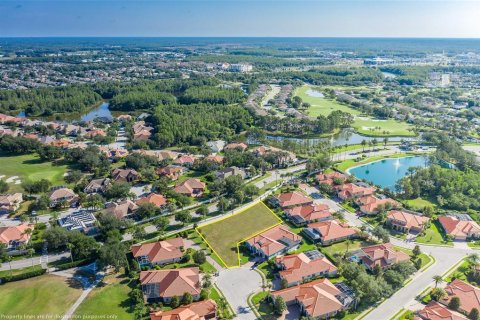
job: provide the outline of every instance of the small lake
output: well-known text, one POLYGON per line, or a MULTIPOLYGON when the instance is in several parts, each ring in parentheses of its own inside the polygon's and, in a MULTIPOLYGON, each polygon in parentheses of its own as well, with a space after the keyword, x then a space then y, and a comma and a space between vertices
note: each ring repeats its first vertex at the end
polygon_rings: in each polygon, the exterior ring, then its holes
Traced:
POLYGON ((110 112, 109 107, 109 103, 105 102, 104 101, 101 105, 93 109, 87 113, 82 115, 77 119, 72 120, 89 121, 93 120, 96 118, 100 118, 113 119, 112 113, 110 112))
POLYGON ((413 157, 394 158, 384 159, 349 169, 347 172, 362 180, 366 180, 375 185, 395 191, 395 185, 400 179, 406 176, 410 167, 426 167, 428 164, 428 158, 423 156, 411 156, 413 157))
POLYGON ((319 98, 324 98, 324 94, 316 90, 310 89, 308 89, 305 93, 307 96, 319 98))
MULTIPOLYGON (((351 128, 347 128, 332 136, 328 138, 298 138, 279 136, 266 136, 267 139, 280 141, 285 140, 290 140, 295 141, 300 143, 304 142, 310 145, 314 145, 325 141, 330 142, 330 146, 339 146, 359 144, 364 140, 369 141, 375 139, 378 141, 379 145, 383 144, 383 137, 372 137, 361 135, 357 133, 351 128)), ((388 142, 398 142, 402 140, 407 141, 414 141, 418 139, 414 137, 397 137, 393 136, 388 138, 388 142)))

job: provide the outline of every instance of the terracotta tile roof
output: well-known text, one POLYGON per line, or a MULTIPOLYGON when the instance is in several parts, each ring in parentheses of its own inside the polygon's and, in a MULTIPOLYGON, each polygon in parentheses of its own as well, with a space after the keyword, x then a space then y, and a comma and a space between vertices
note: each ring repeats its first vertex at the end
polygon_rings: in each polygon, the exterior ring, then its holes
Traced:
POLYGON ((203 191, 205 188, 205 184, 198 179, 192 178, 189 179, 177 185, 174 189, 175 192, 185 194, 192 194, 194 190, 195 189, 199 189, 203 191))
POLYGON ((206 157, 205 160, 212 161, 218 163, 223 163, 224 159, 224 157, 223 156, 215 155, 210 155, 206 157))
POLYGON ((113 215, 119 219, 123 219, 134 212, 134 211, 138 209, 138 208, 137 204, 132 201, 127 199, 117 203, 112 203, 108 205, 105 210, 103 211, 113 215))
POLYGON ((430 320, 462 320, 467 318, 460 314, 456 312, 450 310, 445 307, 436 301, 433 300, 428 304, 421 310, 418 313, 421 319, 430 320))
POLYGON ((289 230, 287 226, 279 225, 268 230, 247 240, 249 244, 264 252, 268 256, 273 255, 287 248, 287 242, 297 242, 301 240, 301 237, 294 233, 289 230))
POLYGON ((181 296, 188 291, 191 295, 196 295, 200 294, 201 288, 199 272, 199 267, 193 267, 191 268, 169 269, 158 270, 142 271, 140 273, 140 281, 142 285, 159 283, 159 297, 165 297, 181 296))
POLYGON ((394 200, 389 198, 381 199, 374 196, 368 196, 360 198, 356 202, 360 205, 360 209, 362 212, 369 213, 375 213, 379 206, 382 205, 389 203, 394 207, 396 207, 400 205, 397 201, 394 200))
POLYGON ((407 228, 414 228, 421 229, 427 222, 428 224, 429 218, 427 217, 413 214, 403 211, 396 210, 392 210, 388 212, 387 216, 387 220, 391 220, 396 223, 401 225, 407 228))
POLYGON ((373 194, 376 190, 376 188, 374 187, 365 187, 352 183, 348 183, 346 184, 335 186, 335 188, 343 199, 348 198, 355 196, 365 196, 373 194))
POLYGON ((281 264, 285 269, 279 272, 280 276, 285 279, 290 283, 301 282, 304 277, 312 276, 312 275, 320 273, 336 273, 337 269, 325 256, 320 257, 316 259, 312 260, 304 253, 276 257, 277 264, 281 264))
POLYGON ((167 311, 159 311, 150 313, 150 319, 153 320, 205 320, 207 315, 215 314, 217 309, 217 305, 212 299, 191 303, 193 304, 185 305, 175 309, 167 311))
POLYGON ((60 188, 56 189, 53 189, 53 190, 49 192, 48 196, 51 201, 54 201, 58 199, 73 197, 76 197, 76 195, 73 190, 72 190, 68 188, 60 188))
POLYGON ((314 201, 309 197, 300 192, 296 191, 293 192, 283 193, 277 196, 278 201, 281 207, 297 206, 300 205, 311 203, 314 201))
POLYGON ((468 313, 474 308, 480 309, 480 288, 476 287, 461 280, 455 279, 444 288, 448 295, 442 302, 446 303, 446 304, 450 301, 452 297, 457 296, 460 300, 460 309, 465 311, 468 313))
POLYGON ((135 258, 143 256, 148 256, 149 262, 154 263, 169 260, 182 257, 184 253, 180 250, 185 245, 182 238, 175 238, 173 239, 166 240, 153 243, 141 244, 134 245, 130 248, 132 253, 135 258))
POLYGON ((145 203, 151 203, 158 207, 159 207, 163 206, 167 204, 167 200, 166 199, 163 195, 154 193, 150 193, 150 194, 136 201, 137 206, 138 205, 141 205, 145 203))
POLYGON ((330 172, 332 173, 322 174, 318 174, 316 177, 317 182, 320 183, 331 185, 333 185, 334 179, 340 179, 343 181, 347 179, 347 176, 339 172, 330 172))
POLYGON ((407 254, 401 251, 395 249, 391 243, 387 243, 383 244, 375 245, 372 246, 364 247, 360 250, 366 255, 361 257, 362 261, 366 264, 372 269, 376 264, 383 268, 392 264, 400 262, 409 260, 410 258, 407 254))
POLYGON ((329 210, 329 206, 325 204, 306 204, 308 205, 299 206, 285 210, 289 215, 294 216, 298 216, 302 217, 306 221, 311 221, 331 218, 332 216, 329 210))
POLYGON ((197 159, 195 156, 191 155, 183 155, 173 161, 174 164, 182 165, 185 164, 193 164, 197 159))
POLYGON ((355 235, 357 231, 347 225, 343 224, 338 220, 331 220, 329 221, 325 221, 308 224, 308 228, 314 229, 320 233, 322 241, 329 241, 355 235))
POLYGON ((224 150, 235 149, 241 149, 243 151, 247 149, 248 147, 248 145, 242 142, 238 143, 231 143, 227 144, 224 148, 224 150))
POLYGON ((319 317, 339 311, 345 306, 335 297, 341 293, 339 289, 334 286, 328 279, 320 279, 315 281, 274 292, 271 294, 275 297, 281 296, 285 302, 300 301, 304 306, 307 313, 313 317, 319 317))
POLYGON ((8 245, 11 241, 27 242, 30 238, 30 235, 29 235, 25 233, 27 229, 29 229, 33 231, 35 225, 31 224, 23 223, 21 224, 16 226, 0 227, 0 242, 8 245))
POLYGON ((447 233, 455 237, 468 237, 473 234, 480 235, 480 226, 474 221, 468 221, 460 220, 456 217, 452 216, 439 216, 438 220, 447 233))

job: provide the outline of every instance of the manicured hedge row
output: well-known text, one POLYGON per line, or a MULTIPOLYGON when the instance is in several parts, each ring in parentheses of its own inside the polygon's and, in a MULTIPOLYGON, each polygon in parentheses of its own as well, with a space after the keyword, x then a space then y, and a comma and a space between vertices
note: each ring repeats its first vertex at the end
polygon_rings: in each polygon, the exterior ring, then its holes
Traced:
POLYGON ((0 277, 0 283, 3 284, 9 282, 11 282, 18 281, 26 279, 31 278, 45 274, 47 270, 45 269, 40 269, 31 271, 19 274, 10 276, 0 277))
POLYGON ((79 260, 71 262, 68 262, 53 266, 55 268, 58 270, 64 270, 72 268, 89 264, 95 261, 94 259, 82 259, 84 260, 79 260))

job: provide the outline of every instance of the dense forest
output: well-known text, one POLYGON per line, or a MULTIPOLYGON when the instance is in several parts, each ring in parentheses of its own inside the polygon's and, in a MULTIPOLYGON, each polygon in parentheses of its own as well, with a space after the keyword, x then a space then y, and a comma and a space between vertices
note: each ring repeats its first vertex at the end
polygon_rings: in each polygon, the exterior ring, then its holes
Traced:
POLYGON ((226 139, 247 129, 252 125, 254 120, 252 116, 246 109, 241 106, 233 105, 226 106, 222 105, 196 104, 189 105, 159 106, 155 109, 153 117, 154 124, 156 128, 156 133, 154 139, 160 147, 167 147, 182 143, 188 143, 194 145, 200 145, 209 140, 221 138, 226 139))
POLYGON ((458 170, 447 169, 436 165, 429 166, 431 167, 416 170, 412 175, 406 177, 399 181, 397 187, 400 191, 400 196, 407 199, 413 199, 419 197, 436 200, 440 206, 446 209, 461 210, 465 210, 469 209, 480 210, 480 172, 469 170, 465 172, 458 170))
POLYGON ((58 87, 39 88, 28 90, 0 90, 0 112, 10 113, 13 112, 25 111, 28 116, 48 116, 56 113, 81 112, 101 102, 102 98, 99 94, 95 92, 91 86, 85 85, 68 85, 70 86, 58 87))

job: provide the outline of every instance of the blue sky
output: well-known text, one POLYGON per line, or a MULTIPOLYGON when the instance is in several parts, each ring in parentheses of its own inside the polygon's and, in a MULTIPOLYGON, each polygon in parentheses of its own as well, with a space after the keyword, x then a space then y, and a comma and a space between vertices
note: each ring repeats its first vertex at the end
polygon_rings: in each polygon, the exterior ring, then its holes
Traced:
POLYGON ((125 1, 119 0, 58 0, 54 1, 36 0, 0 0, 0 36, 295 36, 318 37, 461 37, 480 38, 480 1, 445 0, 441 1, 378 0, 374 1, 356 0, 325 1, 321 0, 178 0, 152 0, 148 1, 136 0, 125 1))

